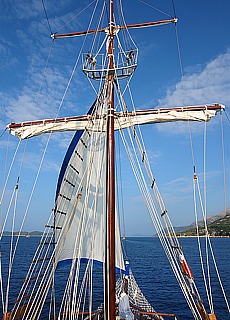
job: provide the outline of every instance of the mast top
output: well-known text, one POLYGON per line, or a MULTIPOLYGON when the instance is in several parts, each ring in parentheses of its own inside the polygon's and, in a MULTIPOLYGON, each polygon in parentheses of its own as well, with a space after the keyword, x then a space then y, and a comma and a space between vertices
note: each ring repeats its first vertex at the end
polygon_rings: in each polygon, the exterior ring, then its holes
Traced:
MULTIPOLYGON (((105 80, 108 74, 114 73, 114 78, 119 79, 123 79, 131 76, 134 72, 137 66, 138 52, 138 48, 126 50, 122 49, 117 53, 117 57, 113 59, 113 64, 106 65, 105 60, 105 55, 98 52, 83 53, 82 59, 83 71, 88 78, 95 80, 105 80)), ((109 26, 104 28, 99 28, 95 30, 80 31, 61 34, 52 34, 51 37, 53 40, 56 39, 74 37, 99 33, 104 32, 108 38, 112 38, 117 35, 120 30, 125 30, 133 28, 139 28, 156 26, 173 23, 177 23, 178 19, 174 18, 166 20, 162 20, 150 22, 146 22, 134 24, 122 25, 124 26, 115 25, 113 17, 113 1, 110 1, 110 19, 109 26)))

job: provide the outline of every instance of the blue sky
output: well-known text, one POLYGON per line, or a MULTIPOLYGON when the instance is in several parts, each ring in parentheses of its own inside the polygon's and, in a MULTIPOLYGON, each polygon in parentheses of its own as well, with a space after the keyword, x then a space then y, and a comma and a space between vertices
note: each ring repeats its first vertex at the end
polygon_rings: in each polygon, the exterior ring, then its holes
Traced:
MULTIPOLYGON (((189 1, 175 0, 176 13, 179 20, 177 26, 183 71, 182 79, 178 55, 175 29, 174 25, 138 30, 131 30, 130 33, 139 49, 139 63, 131 83, 136 108, 140 109, 202 104, 218 102, 224 104, 229 115, 230 99, 230 44, 229 37, 230 23, 229 19, 230 5, 229 0, 217 1, 189 1)), ((46 19, 41 0, 2 0, 0 4, 0 50, 1 54, 0 77, 0 129, 2 133, 8 123, 55 117, 68 80, 82 44, 83 38, 56 40, 52 44, 49 27, 46 19), (45 70, 47 58, 51 48, 50 60, 45 70)), ((194 221, 192 191, 192 163, 187 124, 165 124, 143 127, 143 133, 154 173, 172 219, 176 226, 190 224, 194 221)), ((42 230, 52 207, 58 173, 68 144, 72 135, 64 133, 53 135, 37 185, 39 196, 34 195, 25 225, 26 230, 42 230)), ((219 127, 219 119, 213 119, 208 126, 207 173, 207 188, 210 193, 208 209, 208 214, 214 214, 224 210, 223 183, 221 149, 216 149, 221 139, 221 133, 219 127)), ((58 7, 50 0, 44 1, 52 32, 63 32, 85 30, 96 1, 58 1, 58 7)), ((145 209, 131 173, 124 173, 124 187, 128 197, 124 200, 127 217, 126 234, 152 234, 153 230, 149 225, 149 220, 144 218, 145 209), (140 227, 139 218, 144 222, 140 227)), ((79 64, 76 75, 71 84, 68 97, 58 114, 60 117, 85 114, 96 97, 81 69, 79 64)), ((126 0, 123 5, 127 23, 167 19, 174 14, 171 1, 147 1, 126 0), (156 7, 168 15, 158 12, 152 7, 156 7)), ((20 190, 20 206, 26 206, 27 200, 26 191, 30 189, 36 176, 35 166, 40 160, 48 137, 44 136, 27 142, 27 156, 21 174, 28 181, 20 190)), ((191 126, 197 170, 202 181, 203 161, 202 157, 203 141, 203 123, 191 126)), ((1 189, 4 181, 6 147, 10 144, 9 159, 18 142, 16 138, 9 138, 5 132, 0 141, 1 179, 1 189)), ((226 181, 229 180, 230 157, 229 124, 223 116, 225 128, 225 151, 226 181)), ((229 189, 227 189, 227 207, 230 207, 229 189)), ((125 172, 128 165, 124 159, 125 172)), ((85 53, 89 49, 85 43, 85 53)), ((6 161, 9 167, 10 160, 6 161)))

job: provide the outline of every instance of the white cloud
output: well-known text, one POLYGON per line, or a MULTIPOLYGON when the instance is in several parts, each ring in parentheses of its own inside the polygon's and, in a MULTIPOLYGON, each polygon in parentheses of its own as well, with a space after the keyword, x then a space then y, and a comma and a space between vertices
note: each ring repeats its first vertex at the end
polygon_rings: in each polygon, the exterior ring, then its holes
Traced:
POLYGON ((13 45, 10 41, 6 41, 5 39, 0 38, 0 54, 1 58, 0 71, 1 69, 4 73, 5 69, 6 69, 13 66, 18 63, 18 62, 17 58, 12 56, 11 51, 11 47, 12 49, 13 45))
MULTIPOLYGON (((174 201, 181 202, 187 199, 191 199, 193 194, 193 183, 194 181, 192 176, 187 177, 183 176, 182 176, 167 182, 162 188, 164 190, 163 192, 168 197, 166 198, 174 199, 174 201), (178 198, 178 194, 180 195, 178 198)), ((216 183, 213 182, 217 180, 218 179, 220 179, 222 172, 217 170, 212 170, 214 171, 210 171, 206 172, 206 183, 208 182, 207 190, 214 192, 215 190, 216 183)), ((199 181, 198 183, 200 188, 201 192, 203 192, 204 180, 204 173, 202 172, 198 172, 197 174, 199 181)))
MULTIPOLYGON (((202 68, 201 66, 188 67, 189 73, 185 74, 182 80, 168 89, 165 97, 158 100, 158 105, 156 108, 189 106, 196 105, 204 105, 216 103, 224 104, 226 108, 230 108, 230 72, 229 68, 230 62, 230 47, 225 53, 221 54, 209 62, 202 68), (191 72, 193 68, 194 72, 191 72)), ((169 123, 157 125, 157 129, 162 132, 173 134, 183 134, 188 131, 188 125, 191 126, 186 122, 175 122, 173 123, 169 123)), ((203 123, 192 123, 192 129, 193 133, 201 133, 203 130, 203 123)), ((211 123, 215 123, 215 119, 212 119, 211 123)))
MULTIPOLYGON (((182 81, 179 82, 174 86, 168 89, 166 96, 158 101, 159 102, 158 107, 170 107, 192 105, 197 105, 213 103, 221 103, 230 106, 230 74, 229 70, 230 54, 230 47, 225 53, 221 54, 211 61, 206 64, 202 70, 199 65, 199 71, 191 73, 185 74, 182 81)), ((193 68, 197 70, 196 66, 193 68)))

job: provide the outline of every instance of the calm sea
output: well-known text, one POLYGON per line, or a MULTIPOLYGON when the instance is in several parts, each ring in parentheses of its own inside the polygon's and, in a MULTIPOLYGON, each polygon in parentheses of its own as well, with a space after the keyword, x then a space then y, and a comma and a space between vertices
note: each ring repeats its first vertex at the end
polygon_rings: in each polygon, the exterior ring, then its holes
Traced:
MULTIPOLYGON (((187 305, 171 270, 166 257, 157 238, 127 238, 124 242, 125 250, 128 256, 132 270, 140 288, 154 308, 159 312, 173 313, 178 315, 180 319, 187 320, 194 319, 188 309, 187 305)), ((15 300, 27 271, 30 260, 31 261, 39 239, 38 237, 33 237, 29 238, 21 237, 18 252, 15 259, 15 266, 12 271, 12 277, 10 293, 10 302, 15 300)), ((213 238, 211 240, 216 259, 218 263, 219 272, 224 286, 227 297, 230 299, 230 239, 226 238, 213 238)), ((185 239, 181 238, 180 241, 194 276, 197 286, 206 305, 205 295, 199 262, 199 256, 197 248, 197 239, 193 238, 185 239)), ((212 288, 215 311, 218 320, 225 320, 230 319, 230 316, 227 310, 221 290, 218 284, 218 279, 215 274, 213 264, 211 264, 212 288)), ((6 283, 7 259, 7 253, 9 250, 10 237, 3 237, 1 245, 3 277, 6 283)), ((0 317, 2 313, 2 306, 0 306, 0 317)), ((202 239, 203 245, 205 244, 204 239, 202 239)))

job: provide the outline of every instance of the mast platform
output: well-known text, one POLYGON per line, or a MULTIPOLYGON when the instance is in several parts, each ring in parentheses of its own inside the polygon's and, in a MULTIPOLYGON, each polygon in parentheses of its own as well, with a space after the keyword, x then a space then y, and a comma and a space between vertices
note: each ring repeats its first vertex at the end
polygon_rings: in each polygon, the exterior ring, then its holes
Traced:
POLYGON ((82 55, 82 59, 83 71, 86 75, 88 77, 95 80, 101 80, 106 78, 108 74, 113 74, 114 78, 117 79, 127 78, 133 74, 137 66, 137 59, 138 53, 137 49, 126 51, 122 51, 118 52, 116 61, 115 65, 113 69, 108 68, 108 63, 106 58, 104 54, 99 54, 85 53, 82 55))

